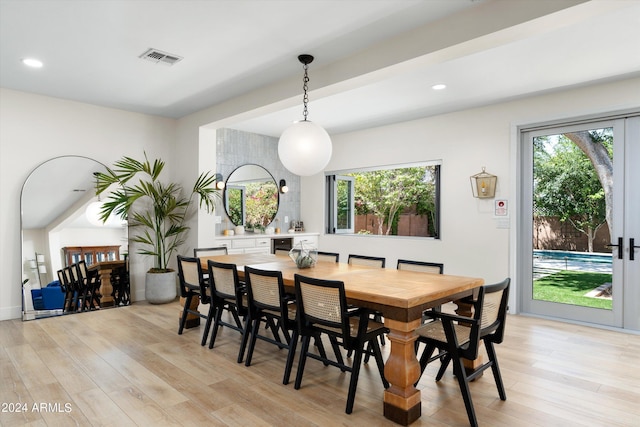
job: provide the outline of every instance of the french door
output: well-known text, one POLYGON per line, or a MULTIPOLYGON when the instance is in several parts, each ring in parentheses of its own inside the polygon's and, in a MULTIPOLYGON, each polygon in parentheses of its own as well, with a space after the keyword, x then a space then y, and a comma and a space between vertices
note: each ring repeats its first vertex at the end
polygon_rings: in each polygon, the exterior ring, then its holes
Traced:
POLYGON ((520 163, 520 222, 518 230, 518 253, 520 301, 521 312, 640 331, 640 112, 604 120, 525 130, 521 132, 520 163), (602 243, 602 235, 611 239, 602 243))

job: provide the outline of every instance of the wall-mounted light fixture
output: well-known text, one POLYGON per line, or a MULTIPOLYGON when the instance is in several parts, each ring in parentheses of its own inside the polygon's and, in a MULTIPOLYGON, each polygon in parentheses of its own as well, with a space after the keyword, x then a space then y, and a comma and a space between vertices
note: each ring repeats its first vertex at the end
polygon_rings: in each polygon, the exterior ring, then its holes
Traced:
POLYGON ((278 145, 278 155, 285 168, 296 175, 305 176, 315 175, 324 169, 330 160, 332 152, 332 143, 329 135, 321 126, 307 119, 308 113, 308 66, 314 59, 313 55, 303 54, 298 56, 298 60, 303 64, 304 73, 303 82, 303 120, 295 122, 282 133, 278 145))
POLYGON ((490 174, 485 171, 485 167, 482 167, 482 172, 481 172, 470 177, 473 197, 480 198, 495 198, 495 191, 497 180, 497 176, 490 174))
POLYGON ((284 179, 280 179, 279 184, 279 192, 283 194, 288 192, 289 190, 285 180, 284 179))
POLYGON ((223 178, 222 174, 218 173, 215 174, 216 185, 216 189, 220 190, 224 189, 225 185, 225 182, 223 178))

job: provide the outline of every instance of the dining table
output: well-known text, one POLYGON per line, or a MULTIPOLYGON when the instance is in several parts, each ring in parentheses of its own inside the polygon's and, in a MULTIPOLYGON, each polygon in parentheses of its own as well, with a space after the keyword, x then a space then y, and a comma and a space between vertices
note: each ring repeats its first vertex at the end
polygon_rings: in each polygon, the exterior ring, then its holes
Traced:
POLYGON ((267 270, 281 271, 285 287, 293 293, 295 274, 322 279, 343 281, 348 304, 380 312, 389 331, 387 337, 390 342, 389 356, 385 362, 384 373, 390 385, 383 393, 384 416, 398 424, 409 425, 421 416, 421 393, 414 385, 420 378, 420 368, 415 349, 416 335, 415 331, 421 324, 423 311, 453 301, 472 295, 485 283, 481 278, 354 265, 340 262, 317 262, 314 267, 301 269, 287 256, 263 253, 244 253, 200 258, 204 271, 209 259, 219 262, 236 264, 240 279, 244 278, 244 266, 267 270))

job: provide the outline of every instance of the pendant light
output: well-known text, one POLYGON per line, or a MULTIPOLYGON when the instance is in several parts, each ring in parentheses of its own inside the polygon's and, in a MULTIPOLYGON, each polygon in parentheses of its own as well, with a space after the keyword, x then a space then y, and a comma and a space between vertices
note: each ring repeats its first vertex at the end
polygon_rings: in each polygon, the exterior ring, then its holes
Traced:
POLYGON ((303 120, 295 122, 282 133, 278 145, 278 153, 280 160, 287 170, 297 175, 304 176, 314 175, 322 171, 330 160, 332 152, 332 144, 328 133, 320 126, 307 119, 308 113, 308 85, 309 79, 307 71, 309 65, 315 57, 307 54, 298 55, 298 59, 303 65, 304 72, 303 85, 303 120))

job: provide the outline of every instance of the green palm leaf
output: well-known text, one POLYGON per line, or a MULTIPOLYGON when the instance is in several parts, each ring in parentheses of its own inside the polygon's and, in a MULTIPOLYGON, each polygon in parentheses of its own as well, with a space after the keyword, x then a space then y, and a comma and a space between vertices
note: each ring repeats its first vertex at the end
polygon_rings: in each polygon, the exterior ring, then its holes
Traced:
POLYGON ((215 174, 208 172, 200 173, 188 197, 183 195, 182 187, 176 183, 165 183, 159 180, 166 163, 160 159, 150 162, 145 152, 143 162, 126 156, 114 163, 113 169, 107 168, 106 172, 96 174, 96 195, 106 192, 115 184, 120 187, 110 191, 108 199, 104 202, 100 215, 101 220, 105 221, 113 214, 128 220, 130 226, 140 228, 139 232, 130 239, 144 246, 138 250, 139 254, 151 256, 155 259, 154 268, 162 270, 167 269, 168 264, 173 255, 185 242, 186 234, 189 230, 186 221, 192 212, 191 203, 194 197, 198 198, 200 208, 205 207, 207 212, 213 212, 215 208, 215 201, 220 198, 219 190, 215 189, 215 174))

